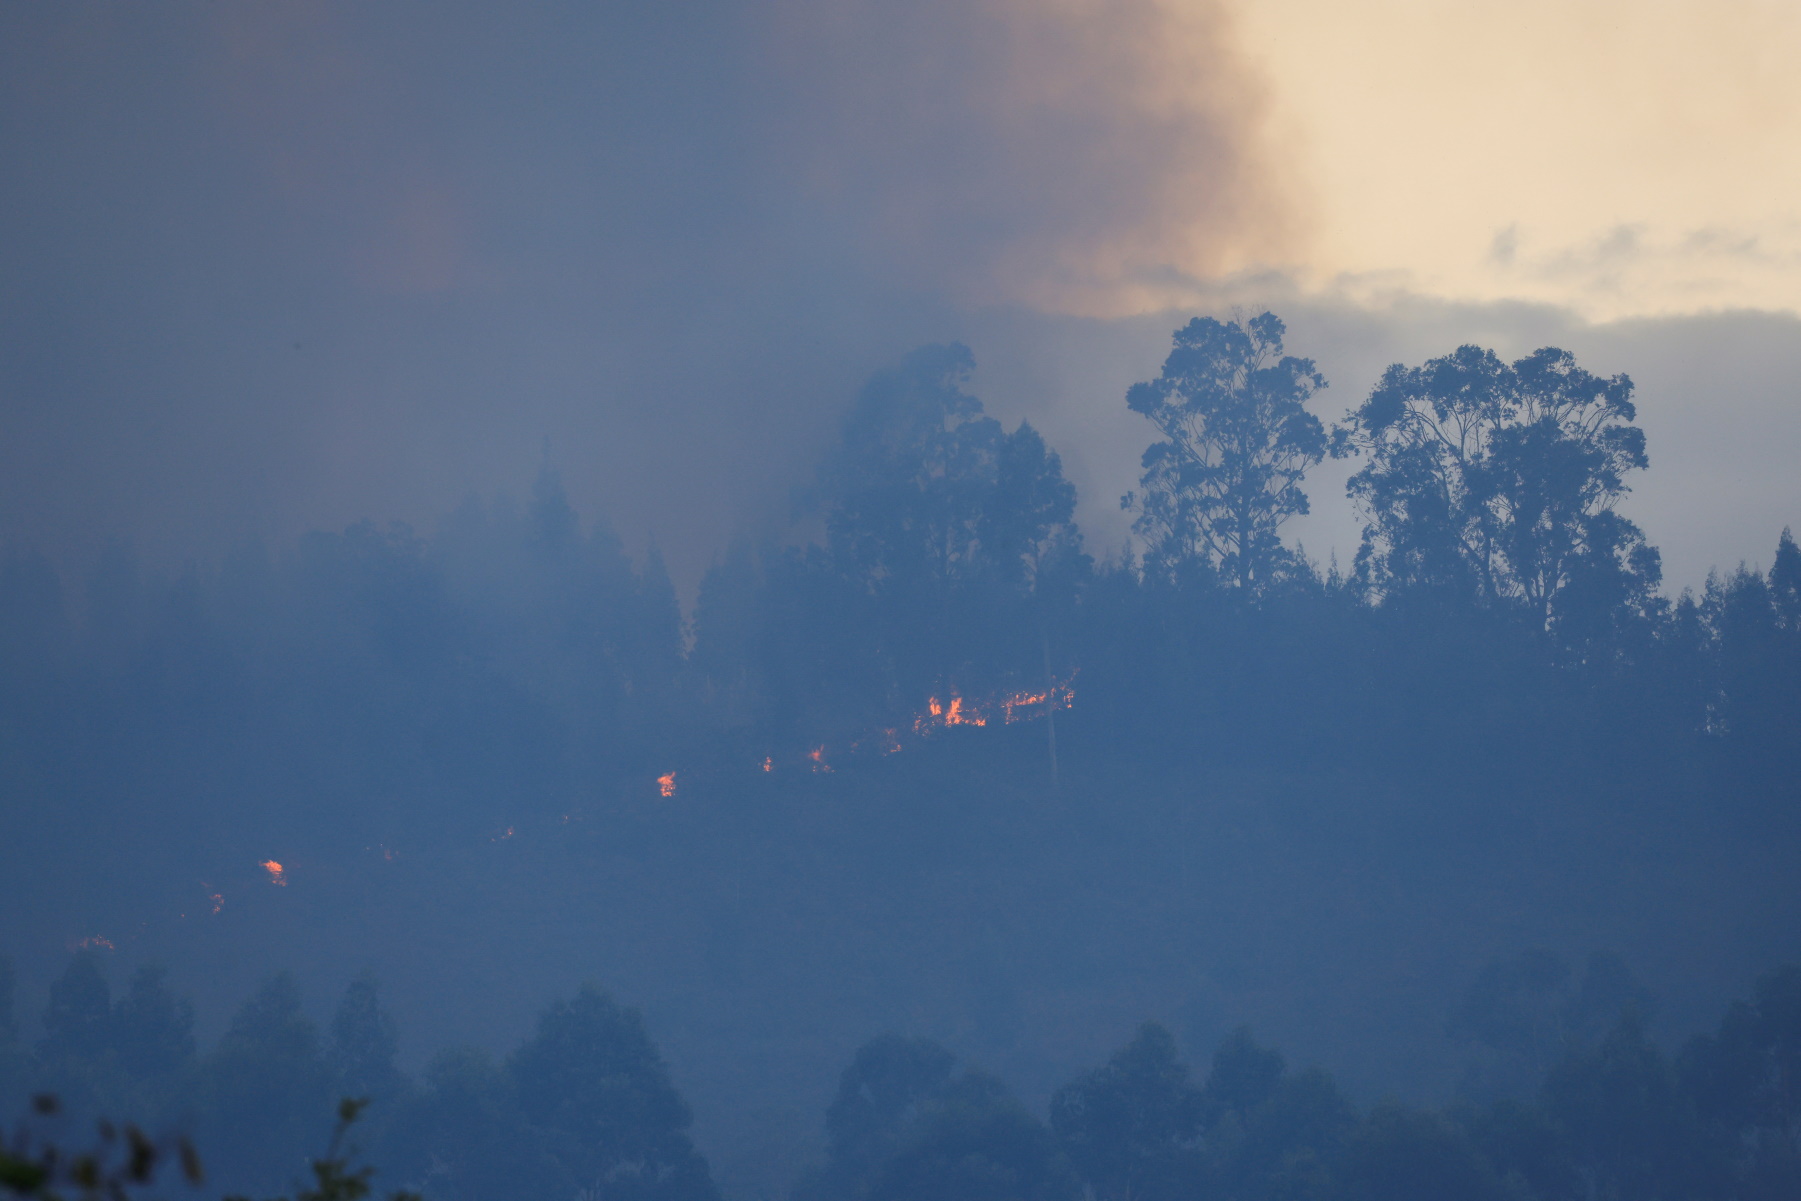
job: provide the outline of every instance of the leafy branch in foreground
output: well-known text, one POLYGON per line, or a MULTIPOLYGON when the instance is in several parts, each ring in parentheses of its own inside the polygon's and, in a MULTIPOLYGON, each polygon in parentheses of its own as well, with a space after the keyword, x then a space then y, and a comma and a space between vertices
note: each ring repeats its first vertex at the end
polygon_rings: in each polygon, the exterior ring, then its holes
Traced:
MULTIPOLYGON (((133 1189, 153 1184, 159 1167, 173 1155, 187 1184, 198 1185, 205 1179, 199 1157, 185 1137, 155 1141, 130 1123, 120 1129, 104 1119, 98 1124, 99 1148, 67 1155, 48 1140, 34 1138, 22 1123, 7 1146, 0 1147, 0 1194, 42 1201, 124 1201, 133 1189)), ((372 1194, 373 1167, 352 1165, 352 1150, 345 1145, 349 1130, 370 1102, 367 1098, 341 1100, 337 1123, 324 1155, 311 1160, 312 1186, 300 1189, 291 1201, 361 1201, 372 1194)), ((46 1094, 33 1098, 33 1110, 40 1117, 54 1116, 61 1108, 56 1097, 46 1094)), ((395 1190, 387 1201, 421 1201, 417 1194, 395 1190)), ((223 1201, 249 1201, 240 1197, 227 1197, 223 1201)))
MULTIPOLYGON (((97 1126, 99 1145, 92 1150, 67 1155, 48 1140, 35 1139, 22 1122, 7 1145, 0 1147, 0 1193, 44 1201, 116 1199, 122 1201, 130 1189, 152 1183, 160 1165, 173 1154, 187 1183, 197 1185, 204 1178, 199 1158, 186 1138, 153 1140, 131 1123, 120 1128, 103 1119, 97 1126)), ((32 1109, 41 1118, 53 1117, 61 1107, 55 1095, 43 1094, 33 1098, 32 1109)))
MULTIPOLYGON (((371 1166, 351 1167, 352 1151, 344 1145, 348 1131, 369 1103, 369 1098, 345 1098, 339 1102, 338 1120, 324 1155, 309 1162, 314 1178, 312 1187, 299 1190, 292 1201, 358 1201, 371 1195, 371 1179, 375 1172, 371 1166)), ((422 1201, 417 1194, 397 1190, 389 1195, 389 1201, 422 1201)), ((228 1197, 224 1201, 249 1201, 245 1198, 228 1197)), ((284 1197, 272 1201, 289 1201, 284 1197)))

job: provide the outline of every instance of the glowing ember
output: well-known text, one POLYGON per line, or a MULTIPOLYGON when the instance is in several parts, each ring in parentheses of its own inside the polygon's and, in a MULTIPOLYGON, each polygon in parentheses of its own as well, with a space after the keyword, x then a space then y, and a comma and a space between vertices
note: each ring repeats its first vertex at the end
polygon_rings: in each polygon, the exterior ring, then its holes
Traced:
MULTIPOLYGON (((1044 690, 995 693, 979 699, 965 696, 952 687, 927 699, 925 710, 913 716, 910 734, 924 739, 952 726, 982 727, 1031 721, 1074 706, 1073 672, 1067 680, 1053 680, 1044 690)), ((903 750, 906 727, 880 729, 879 737, 853 738, 848 749, 854 757, 870 746, 879 746, 882 755, 891 755, 903 750)), ((815 745, 807 754, 811 771, 818 773, 832 772, 835 768, 827 761, 825 745, 815 745)), ((659 778, 663 797, 674 796, 675 772, 659 778)), ((772 755, 761 759, 761 771, 772 772, 775 764, 772 755)))
POLYGON ((925 735, 938 728, 962 725, 984 727, 993 719, 1007 725, 1030 720, 1056 709, 1067 709, 1073 706, 1074 688, 1066 681, 1054 681, 1050 688, 1039 692, 1018 691, 978 701, 951 692, 948 702, 938 697, 928 698, 926 710, 915 718, 913 728, 914 734, 925 735))
POLYGON ((209 894, 209 899, 212 905, 211 912, 217 914, 222 911, 224 900, 223 894, 219 893, 209 894))
POLYGON ((103 936, 95 935, 83 939, 73 945, 73 949, 99 949, 112 950, 116 949, 113 943, 103 936))
POLYGON ((671 771, 658 777, 657 781, 661 797, 665 799, 673 798, 676 793, 676 772, 671 771))
POLYGON ((286 887, 285 871, 282 864, 271 859, 263 861, 259 864, 268 874, 273 885, 286 887))

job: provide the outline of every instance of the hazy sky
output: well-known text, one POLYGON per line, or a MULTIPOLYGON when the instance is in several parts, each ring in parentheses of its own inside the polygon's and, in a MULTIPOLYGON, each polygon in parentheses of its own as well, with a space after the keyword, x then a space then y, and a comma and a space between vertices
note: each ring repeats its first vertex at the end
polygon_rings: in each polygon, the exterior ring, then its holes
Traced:
MULTIPOLYGON (((1155 373, 1174 325, 1193 313, 1273 304, 1333 382, 1323 415, 1351 406, 1386 362, 1442 353, 1471 338, 1519 354, 1552 339, 1639 381, 1653 464, 1631 503, 1681 585, 1742 557, 1767 559, 1782 524, 1801 521, 1795 369, 1801 366, 1801 83, 1801 16, 1778 3, 1400 3, 945 0, 705 0, 679 5, 9 5, 0 11, 0 534, 81 557, 110 536, 129 536, 161 560, 369 517, 427 523, 470 491, 522 490, 547 445, 584 513, 607 513, 633 546, 655 537, 688 586, 728 535, 774 529, 860 379, 924 340, 968 341, 994 409, 1041 424, 1083 490, 1083 516, 1101 550, 1124 532, 1116 505, 1149 433, 1122 405, 1125 385, 1155 373)), ((1311 482, 1318 513, 1296 529, 1315 553, 1350 552, 1356 528, 1330 468, 1311 482)))
POLYGON ((1516 0, 1505 3, 1393 0, 1338 4, 1307 0, 1261 0, 1240 10, 1243 50, 1268 80, 1271 125, 1307 219, 1300 269, 1317 285, 1341 279, 1358 295, 1398 286, 1463 299, 1530 299, 1570 306, 1591 319, 1764 306, 1793 312, 1801 303, 1801 73, 1801 8, 1781 0, 1516 0))

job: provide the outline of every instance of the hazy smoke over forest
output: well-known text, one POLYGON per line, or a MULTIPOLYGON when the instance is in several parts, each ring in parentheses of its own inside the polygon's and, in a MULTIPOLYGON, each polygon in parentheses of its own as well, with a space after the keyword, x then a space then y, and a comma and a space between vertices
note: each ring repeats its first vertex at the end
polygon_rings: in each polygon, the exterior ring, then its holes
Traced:
POLYGON ((6 530, 55 545, 121 532, 180 554, 372 516, 424 520, 468 491, 523 487, 546 441, 585 510, 605 509, 639 542, 653 532, 691 580, 735 523, 785 519, 786 493, 825 444, 836 407, 874 365, 921 341, 956 336, 970 304, 1099 313, 1144 307, 1173 263, 1197 273, 1243 265, 1283 234, 1285 216, 1259 136, 1257 80, 1232 54, 1225 15, 1207 6, 1178 15, 1156 5, 712 3, 693 6, 540 6, 525 14, 466 6, 279 5, 157 13, 105 6, 16 9, 7 14, 5 244, 6 530))
MULTIPOLYGON (((1647 420, 1679 409, 1643 505, 1656 505, 1682 582, 1757 553, 1783 499, 1760 491, 1757 527, 1709 508, 1720 487, 1747 486, 1721 459, 1745 454, 1757 421, 1794 431, 1792 405, 1760 402, 1798 352, 1791 318, 1730 322, 1707 376, 1640 365, 1678 338, 1719 346, 1684 322, 1587 329, 1558 310, 1415 300, 1372 310, 1283 282, 1282 265, 1303 263, 1319 226, 1318 201, 1294 165, 1300 134, 1270 121, 1272 84, 1225 6, 711 4, 670 10, 547 5, 505 15, 478 7, 279 5, 150 13, 108 5, 16 8, 5 16, 4 205, 4 532, 87 560, 119 535, 164 561, 367 518, 427 522, 470 492, 521 491, 548 444, 582 512, 610 516, 633 545, 658 540, 686 594, 727 536, 781 527, 842 402, 868 372, 920 342, 960 339, 974 346, 995 407, 1065 435, 1087 520, 1115 543, 1124 535, 1110 500, 1132 483, 1136 430, 1109 400, 1157 353, 1171 306, 1287 303, 1344 404, 1393 356, 1432 353, 1442 339, 1590 338, 1646 383, 1647 420)), ((1355 544, 1349 516, 1322 485, 1314 498, 1329 524, 1303 536, 1318 553, 1355 544)))
POLYGON ((1760 2, 1337 6, 1322 0, 716 0, 657 4, 10 4, 0 19, 0 1120, 31 1113, 0 1152, 0 1192, 79 1162, 36 1157, 39 1137, 77 1148, 102 1114, 199 1147, 213 1189, 273 1196, 329 1144, 335 1103, 364 1097, 352 1142, 390 1188, 444 1201, 1769 1201, 1801 1191, 1801 807, 1801 211, 1779 185, 1801 148, 1801 21, 1760 2))

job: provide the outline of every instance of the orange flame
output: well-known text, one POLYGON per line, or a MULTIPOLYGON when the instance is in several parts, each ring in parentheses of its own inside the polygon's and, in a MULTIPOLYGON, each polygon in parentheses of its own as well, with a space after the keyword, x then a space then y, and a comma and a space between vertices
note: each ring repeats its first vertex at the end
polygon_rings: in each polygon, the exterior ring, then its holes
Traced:
POLYGON ((1012 724, 1034 718, 1055 708, 1067 709, 1073 706, 1074 691, 1068 681, 1053 681, 1052 686, 1041 692, 1017 691, 979 702, 952 692, 948 705, 938 697, 928 698, 926 710, 915 718, 913 728, 915 734, 924 735, 939 727, 966 725, 983 727, 996 718, 1003 724, 1012 724))
POLYGON ((217 914, 222 911, 224 900, 223 894, 219 893, 213 893, 208 895, 212 905, 211 912, 217 914))
MULTIPOLYGON (((990 724, 1012 724, 1032 720, 1058 709, 1074 708, 1073 671, 1068 680, 1053 680, 1044 691, 1017 691, 975 699, 962 695, 954 689, 947 689, 945 695, 928 697, 925 710, 913 716, 911 731, 916 737, 928 737, 940 729, 956 726, 986 727, 990 724)), ((905 727, 881 729, 881 754, 892 755, 903 749, 902 737, 905 727)), ((835 769, 827 762, 823 743, 809 751, 807 757, 813 772, 831 772, 835 769)), ((673 772, 659 778, 665 798, 674 795, 674 776, 673 772)), ((767 756, 760 762, 763 772, 773 772, 773 757, 767 756)), ((849 749, 854 756, 868 743, 853 739, 849 749)))
POLYGON ((271 883, 285 887, 287 882, 285 878, 285 871, 282 864, 272 859, 263 861, 259 864, 269 875, 271 883))
POLYGON ((101 949, 112 950, 116 949, 113 943, 103 936, 95 935, 84 938, 73 944, 73 949, 101 949))
POLYGON ((660 792, 660 796, 664 799, 673 798, 676 794, 676 771, 671 771, 657 777, 657 782, 660 792))
POLYGON ((949 726, 963 725, 986 726, 987 718, 976 705, 960 695, 952 694, 947 708, 937 697, 928 698, 928 711, 916 718, 914 725, 916 733, 925 733, 928 729, 938 725, 949 726))
POLYGON ((987 718, 973 705, 966 706, 965 698, 958 696, 953 698, 951 705, 945 716, 945 725, 963 725, 986 726, 987 718))

